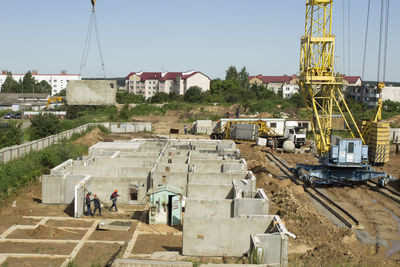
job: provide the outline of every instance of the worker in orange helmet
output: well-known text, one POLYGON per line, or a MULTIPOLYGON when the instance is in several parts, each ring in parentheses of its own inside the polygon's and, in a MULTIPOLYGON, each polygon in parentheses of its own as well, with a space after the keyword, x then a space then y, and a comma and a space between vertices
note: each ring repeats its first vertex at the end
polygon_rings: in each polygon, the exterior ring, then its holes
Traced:
POLYGON ((113 203, 111 207, 110 208, 111 211, 114 206, 117 213, 118 211, 117 206, 116 202, 117 204, 117 198, 119 197, 118 193, 118 189, 114 189, 116 190, 111 194, 110 199, 112 202, 113 203))

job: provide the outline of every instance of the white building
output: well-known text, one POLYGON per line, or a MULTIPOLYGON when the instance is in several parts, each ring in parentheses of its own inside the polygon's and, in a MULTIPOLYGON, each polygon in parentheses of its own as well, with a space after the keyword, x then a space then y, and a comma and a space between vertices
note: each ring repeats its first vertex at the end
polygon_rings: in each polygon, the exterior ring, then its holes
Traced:
POLYGON ((299 86, 296 84, 284 84, 282 87, 283 98, 291 98, 294 94, 299 92, 299 86))
POLYGON ((187 89, 193 86, 197 86, 201 88, 203 92, 209 90, 211 81, 209 77, 200 72, 194 71, 188 72, 131 72, 126 78, 126 91, 143 96, 147 99, 159 92, 163 92, 168 94, 172 92, 180 95, 184 95, 187 89))
MULTIPOLYGON (((69 80, 81 80, 81 77, 82 78, 80 74, 69 74, 65 71, 62 71, 61 74, 40 74, 39 75, 37 71, 32 71, 32 76, 36 81, 37 82, 46 81, 49 83, 52 88, 52 95, 56 94, 67 87, 69 80)), ((0 91, 2 86, 6 79, 8 71, 4 70, 3 70, 1 75, 0 76, 0 91)), ((17 81, 18 82, 24 78, 25 74, 12 74, 13 79, 17 81)))

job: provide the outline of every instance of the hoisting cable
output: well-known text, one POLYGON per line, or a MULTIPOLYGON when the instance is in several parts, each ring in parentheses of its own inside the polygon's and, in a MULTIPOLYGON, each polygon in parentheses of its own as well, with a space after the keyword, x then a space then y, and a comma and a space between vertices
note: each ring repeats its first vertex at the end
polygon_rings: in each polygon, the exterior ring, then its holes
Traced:
POLYGON ((380 74, 381 64, 382 46, 382 37, 383 27, 384 9, 384 0, 381 0, 381 8, 380 23, 379 40, 378 56, 378 60, 377 77, 377 82, 380 82, 380 74))
POLYGON ((351 70, 351 42, 350 23, 350 10, 351 6, 350 4, 350 0, 348 0, 348 33, 348 39, 347 37, 348 47, 347 51, 348 53, 348 76, 352 74, 350 74, 351 70))
POLYGON ((389 10, 390 0, 387 0, 386 9, 386 17, 385 30, 384 51, 384 55, 383 72, 383 82, 387 81, 386 80, 385 76, 386 72, 387 47, 388 40, 388 36, 389 18, 389 10))
POLYGON ((86 37, 84 48, 81 61, 80 70, 80 74, 82 74, 82 70, 85 68, 87 61, 89 53, 91 42, 92 37, 92 33, 96 35, 96 39, 97 45, 99 52, 101 61, 101 65, 103 73, 104 78, 106 78, 105 72, 105 68, 100 39, 97 21, 96 17, 95 8, 96 1, 92 0, 92 11, 89 24, 88 31, 86 37), (93 29, 94 26, 94 31, 93 29))
POLYGON ((366 29, 365 33, 364 48, 363 60, 362 75, 362 80, 366 79, 365 78, 365 72, 366 54, 367 47, 368 35, 369 24, 370 6, 370 1, 372 0, 368 0, 367 16, 366 21, 366 29))
POLYGON ((343 11, 342 18, 342 22, 343 40, 343 70, 343 74, 347 73, 346 72, 346 48, 345 43, 346 45, 345 38, 345 6, 345 0, 343 0, 342 11, 343 11))

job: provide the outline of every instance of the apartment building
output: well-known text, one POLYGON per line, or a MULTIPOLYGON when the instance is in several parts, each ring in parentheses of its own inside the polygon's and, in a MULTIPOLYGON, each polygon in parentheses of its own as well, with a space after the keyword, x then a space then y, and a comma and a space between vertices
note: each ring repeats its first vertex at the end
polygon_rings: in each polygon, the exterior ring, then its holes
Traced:
MULTIPOLYGON (((32 71, 32 77, 37 81, 35 82, 47 81, 50 85, 52 88, 52 95, 56 94, 67 87, 68 82, 71 80, 81 80, 81 77, 82 78, 80 74, 68 74, 67 71, 63 71, 59 74, 40 74, 36 71, 32 71)), ((8 70, 3 70, 0 76, 0 90, 7 77, 8 70)), ((17 81, 18 82, 24 78, 25 74, 12 74, 13 79, 17 81)))
POLYGON ((187 89, 193 86, 198 86, 204 91, 209 91, 211 81, 209 77, 198 71, 190 71, 188 72, 131 72, 126 78, 126 92, 132 93, 143 96, 147 99, 159 92, 163 92, 168 94, 173 92, 179 95, 184 95, 187 89))

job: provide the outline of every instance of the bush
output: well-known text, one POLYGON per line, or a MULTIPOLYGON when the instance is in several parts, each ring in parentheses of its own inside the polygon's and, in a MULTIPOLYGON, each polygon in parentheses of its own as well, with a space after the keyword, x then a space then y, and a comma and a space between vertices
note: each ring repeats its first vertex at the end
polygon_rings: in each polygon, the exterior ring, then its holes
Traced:
POLYGON ((117 103, 122 104, 144 103, 145 102, 145 98, 141 95, 137 95, 132 93, 129 93, 125 91, 126 92, 120 92, 122 93, 117 92, 116 99, 117 103))
POLYGON ((192 103, 201 103, 203 100, 203 94, 201 88, 197 86, 191 86, 186 92, 184 96, 184 100, 187 102, 192 103))
POLYGON ((30 135, 30 140, 34 140, 46 137, 47 136, 55 134, 61 131, 61 128, 59 120, 57 117, 51 114, 44 114, 46 115, 41 115, 35 116, 32 120, 31 118, 30 135))
POLYGON ((1 165, 0 172, 0 198, 1 200, 7 197, 18 189, 35 181, 41 175, 50 169, 60 164, 70 158, 75 158, 78 156, 83 154, 87 149, 86 147, 65 142, 63 143, 51 146, 39 152, 32 152, 26 156, 18 160, 12 161, 1 165))
POLYGON ((13 123, 15 122, 11 122, 9 123, 0 123, 0 149, 6 147, 21 144, 23 138, 23 133, 21 129, 21 124, 13 123))

